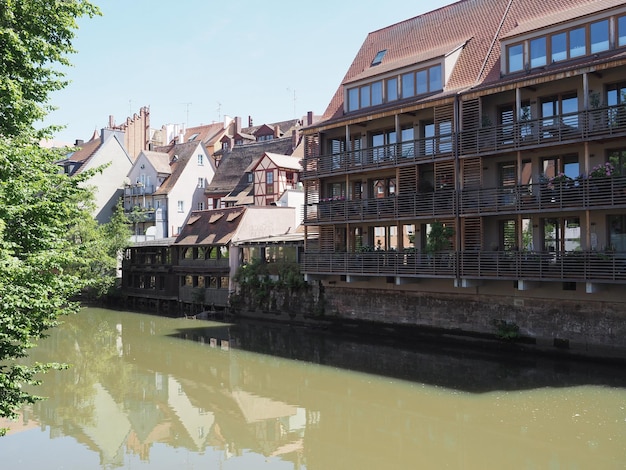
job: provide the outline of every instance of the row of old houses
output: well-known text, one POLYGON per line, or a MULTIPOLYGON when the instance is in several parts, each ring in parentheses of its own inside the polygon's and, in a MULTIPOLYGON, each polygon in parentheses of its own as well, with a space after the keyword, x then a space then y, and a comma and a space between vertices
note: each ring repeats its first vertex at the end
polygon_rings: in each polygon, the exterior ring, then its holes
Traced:
MULTIPOLYGON (((235 287, 232 280, 205 278, 178 267, 201 260, 233 269, 244 257, 230 253, 236 230, 220 226, 221 221, 246 220, 237 213, 268 204, 298 206, 302 211, 288 227, 272 226, 271 230, 290 232, 304 219, 303 274, 325 288, 327 309, 339 317, 485 332, 497 321, 514 324, 528 337, 566 338, 562 343, 626 344, 622 315, 626 280, 626 18, 626 6, 619 0, 465 0, 369 33, 322 117, 290 131, 282 124, 242 129, 235 119, 233 132, 194 143, 191 135, 165 149, 144 152, 140 162, 155 169, 150 179, 135 167, 125 192, 125 208, 140 206, 150 214, 137 231, 146 244, 153 233, 164 241, 176 234, 173 264, 179 289, 209 285, 235 287), (194 164, 183 186, 200 193, 190 217, 176 196, 165 208, 159 201, 159 168, 175 167, 177 159, 194 164), (290 190, 303 188, 303 205, 291 199, 290 190), (198 169, 201 161, 212 170, 205 174, 198 169), (222 240, 202 247, 199 240, 222 240), (176 220, 171 211, 186 214, 176 220), (167 212, 167 226, 160 223, 167 212)), ((135 288, 152 288, 159 281, 135 279, 135 288)), ((258 230, 250 238, 271 234, 258 230)), ((264 215, 255 224, 270 224, 264 215)))

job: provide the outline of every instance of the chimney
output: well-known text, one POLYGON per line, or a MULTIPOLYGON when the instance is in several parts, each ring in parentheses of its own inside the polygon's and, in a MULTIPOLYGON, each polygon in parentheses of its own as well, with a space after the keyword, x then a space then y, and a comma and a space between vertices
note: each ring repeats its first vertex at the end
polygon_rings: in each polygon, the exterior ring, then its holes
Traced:
POLYGON ((281 137, 280 133, 281 135, 280 127, 277 125, 275 125, 274 128, 274 137, 275 139, 279 139, 281 137))
POLYGON ((249 114, 248 119, 248 127, 252 127, 253 125, 253 121, 251 116, 249 114))
POLYGON ((313 113, 314 112, 310 111, 308 112, 307 113, 307 126, 309 126, 313 124, 313 113))
POLYGON ((299 134, 298 129, 293 129, 292 132, 292 150, 293 150, 297 147, 299 139, 299 134))
POLYGON ((109 115, 109 128, 111 128, 111 129, 115 127, 115 122, 114 117, 113 115, 109 115))
POLYGON ((76 139, 75 142, 75 146, 77 147, 83 144, 84 142, 84 140, 82 139, 76 139))
POLYGON ((235 134, 237 134, 241 133, 242 125, 242 118, 240 117, 236 117, 235 120, 235 134))

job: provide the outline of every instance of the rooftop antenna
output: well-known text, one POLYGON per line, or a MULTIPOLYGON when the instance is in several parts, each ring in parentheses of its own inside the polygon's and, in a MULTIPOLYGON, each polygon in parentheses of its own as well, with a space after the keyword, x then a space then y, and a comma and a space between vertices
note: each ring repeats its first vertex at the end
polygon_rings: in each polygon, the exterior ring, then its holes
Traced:
POLYGON ((296 119, 296 90, 290 90, 292 89, 288 87, 287 90, 289 92, 293 91, 293 118, 296 119))
POLYGON ((217 102, 218 121, 218 122, 221 121, 221 103, 219 102, 217 102))
POLYGON ((189 126, 188 122, 189 120, 189 109, 192 104, 191 102, 184 102, 186 103, 181 103, 186 106, 186 122, 185 127, 188 128, 189 126))

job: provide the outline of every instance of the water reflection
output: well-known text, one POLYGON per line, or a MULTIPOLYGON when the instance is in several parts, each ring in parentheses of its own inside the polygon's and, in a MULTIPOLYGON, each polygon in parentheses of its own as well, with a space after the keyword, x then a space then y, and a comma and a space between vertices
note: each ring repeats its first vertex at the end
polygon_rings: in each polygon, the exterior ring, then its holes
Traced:
POLYGON ((626 391, 621 367, 531 358, 520 361, 503 361, 486 354, 446 347, 401 348, 337 338, 326 333, 263 325, 230 325, 90 309, 69 320, 34 352, 38 360, 63 360, 74 365, 70 370, 49 374, 37 392, 50 398, 25 411, 29 430, 17 424, 12 435, 0 440, 2 460, 27 468, 164 468, 298 469, 463 468, 623 468, 626 463, 626 391), (46 453, 44 465, 34 463, 33 445, 46 453))

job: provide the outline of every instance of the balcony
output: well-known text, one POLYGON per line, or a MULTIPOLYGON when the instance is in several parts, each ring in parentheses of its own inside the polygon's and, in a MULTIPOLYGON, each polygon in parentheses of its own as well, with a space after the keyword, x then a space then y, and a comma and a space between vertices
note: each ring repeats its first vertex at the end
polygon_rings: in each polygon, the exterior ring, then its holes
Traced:
POLYGON ((503 252, 463 252, 459 254, 460 262, 460 277, 473 279, 552 280, 566 282, 607 282, 626 283, 626 253, 604 252, 531 252, 505 251, 503 252))
POLYGON ((534 148, 534 147, 556 145, 583 140, 592 140, 618 137, 626 135, 626 108, 622 105, 600 108, 538 119, 530 119, 502 125, 485 127, 471 130, 464 130, 459 133, 460 151, 461 156, 470 156, 534 148))
POLYGON ((124 189, 124 196, 128 197, 133 196, 138 196, 151 195, 154 193, 155 189, 154 185, 145 185, 141 183, 137 183, 132 185, 126 186, 124 189))
POLYGON ((441 277, 454 278, 456 274, 456 254, 452 252, 439 253, 430 255, 418 253, 409 253, 389 251, 375 251, 366 253, 306 253, 303 266, 303 272, 310 274, 328 274, 362 276, 394 276, 417 277, 441 277))
POLYGON ((539 184, 522 185, 504 188, 468 189, 460 191, 459 202, 460 216, 475 216, 514 213, 525 213, 608 208, 626 205, 626 176, 614 176, 609 177, 574 180, 552 184, 543 183, 539 184))
POLYGON ((388 220, 442 217, 454 216, 456 209, 456 192, 452 190, 440 190, 435 192, 406 194, 400 194, 391 197, 353 200, 342 200, 324 201, 306 207, 305 222, 314 224, 323 223, 352 222, 388 220))
POLYGON ((311 178, 336 175, 373 169, 393 168, 398 165, 406 165, 418 162, 428 162, 447 157, 453 157, 453 134, 446 134, 434 137, 381 146, 314 157, 306 157, 305 162, 305 169, 303 173, 304 178, 311 178))
POLYGON ((542 252, 494 251, 448 252, 429 254, 405 252, 382 251, 369 253, 306 253, 303 265, 303 272, 311 274, 377 277, 438 278, 457 278, 491 280, 511 280, 612 283, 626 284, 626 253, 612 252, 542 252))

